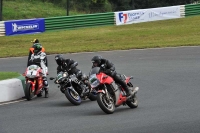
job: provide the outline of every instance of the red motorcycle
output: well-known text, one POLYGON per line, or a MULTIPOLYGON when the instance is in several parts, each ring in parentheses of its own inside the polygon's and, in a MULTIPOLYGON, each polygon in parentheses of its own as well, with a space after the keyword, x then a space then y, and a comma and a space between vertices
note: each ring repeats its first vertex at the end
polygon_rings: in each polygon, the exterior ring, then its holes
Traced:
POLYGON ((134 87, 130 81, 133 77, 127 77, 124 75, 117 74, 119 75, 116 75, 121 77, 127 84, 129 88, 132 92, 130 97, 127 98, 126 95, 125 90, 117 83, 113 80, 113 78, 107 75, 100 70, 102 70, 101 67, 95 67, 90 71, 89 82, 90 84, 92 89, 95 89, 97 92, 97 102, 100 107, 104 112, 108 114, 112 114, 115 110, 115 107, 117 107, 121 105, 127 105, 131 108, 137 108, 138 106, 138 101, 136 95, 136 94, 139 89, 139 87, 132 88, 134 87))
POLYGON ((28 101, 32 99, 33 97, 37 95, 37 97, 41 97, 44 90, 43 87, 42 69, 39 66, 35 65, 32 65, 28 66, 24 74, 22 75, 25 76, 26 82, 25 93, 25 97, 28 101))

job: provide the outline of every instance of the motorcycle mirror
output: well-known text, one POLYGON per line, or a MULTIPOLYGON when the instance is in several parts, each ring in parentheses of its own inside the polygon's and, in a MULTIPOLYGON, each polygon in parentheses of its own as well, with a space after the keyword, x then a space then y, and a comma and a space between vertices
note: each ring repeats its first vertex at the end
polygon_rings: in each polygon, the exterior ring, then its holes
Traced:
POLYGON ((53 77, 48 78, 51 80, 52 80, 55 78, 53 77))

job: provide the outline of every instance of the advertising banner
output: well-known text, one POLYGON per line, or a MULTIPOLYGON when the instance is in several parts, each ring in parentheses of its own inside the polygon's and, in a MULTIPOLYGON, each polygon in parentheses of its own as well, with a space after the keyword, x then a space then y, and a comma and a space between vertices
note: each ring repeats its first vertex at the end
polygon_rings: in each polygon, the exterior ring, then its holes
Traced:
POLYGON ((37 33, 44 32, 45 30, 45 22, 43 18, 39 18, 41 19, 33 19, 21 20, 5 21, 5 24, 6 36, 14 35, 25 34, 37 33))
POLYGON ((131 10, 129 11, 115 12, 116 24, 116 25, 120 25, 136 23, 146 22, 150 21, 165 20, 170 19, 181 18, 180 7, 181 6, 171 6, 171 7, 153 8, 149 9, 131 10))

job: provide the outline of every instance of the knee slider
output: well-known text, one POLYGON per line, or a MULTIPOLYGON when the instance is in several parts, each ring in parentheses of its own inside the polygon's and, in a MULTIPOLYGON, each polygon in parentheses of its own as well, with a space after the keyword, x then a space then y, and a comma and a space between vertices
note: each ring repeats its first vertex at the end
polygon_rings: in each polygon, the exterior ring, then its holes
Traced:
POLYGON ((44 80, 43 82, 44 86, 48 86, 48 84, 47 80, 44 80))

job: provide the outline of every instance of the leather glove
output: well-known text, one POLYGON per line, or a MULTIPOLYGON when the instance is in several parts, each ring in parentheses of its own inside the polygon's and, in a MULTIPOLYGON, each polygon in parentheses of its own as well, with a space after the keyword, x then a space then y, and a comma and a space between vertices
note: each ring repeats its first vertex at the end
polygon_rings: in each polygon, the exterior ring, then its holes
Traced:
POLYGON ((107 70, 104 70, 104 73, 111 75, 111 71, 109 69, 105 69, 107 70))
POLYGON ((106 69, 105 68, 105 65, 103 64, 100 66, 100 69, 103 73, 106 69))

